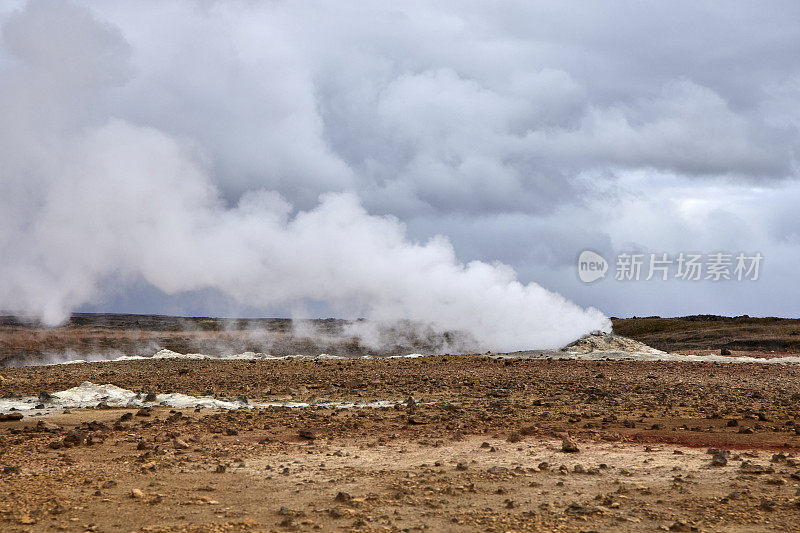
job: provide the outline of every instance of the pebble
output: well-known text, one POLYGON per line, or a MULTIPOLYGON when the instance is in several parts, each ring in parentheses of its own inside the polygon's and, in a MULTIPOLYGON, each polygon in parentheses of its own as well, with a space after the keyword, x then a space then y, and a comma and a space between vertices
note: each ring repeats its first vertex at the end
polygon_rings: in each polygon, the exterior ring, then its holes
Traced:
POLYGON ((317 435, 315 430, 308 428, 303 428, 298 431, 298 435, 302 438, 310 440, 313 440, 317 438, 317 435))
POLYGON ((510 443, 515 443, 519 442, 523 440, 523 435, 519 432, 513 432, 507 437, 507 441, 510 443))
POLYGON ((728 462, 728 461, 725 455, 719 453, 712 456, 712 465, 715 466, 726 466, 728 462))
POLYGON ((80 432, 75 430, 71 430, 66 433, 63 439, 63 445, 66 447, 76 446, 81 444, 85 441, 85 436, 80 432))
POLYGON ((579 452, 579 448, 574 441, 567 437, 562 440, 562 451, 568 453, 574 453, 579 452))
POLYGON ((57 432, 61 430, 61 428, 59 425, 46 421, 40 420, 36 426, 37 430, 47 432, 57 432))

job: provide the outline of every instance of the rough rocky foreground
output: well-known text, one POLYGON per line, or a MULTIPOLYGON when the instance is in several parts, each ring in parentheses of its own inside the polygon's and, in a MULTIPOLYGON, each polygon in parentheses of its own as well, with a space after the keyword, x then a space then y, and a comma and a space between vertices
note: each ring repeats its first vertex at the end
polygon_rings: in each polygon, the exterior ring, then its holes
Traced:
POLYGON ((177 392, 267 400, 398 400, 398 407, 385 409, 277 408, 233 411, 97 408, 0 422, 0 529, 7 531, 552 531, 783 531, 800 529, 800 406, 800 366, 789 365, 499 360, 478 356, 412 359, 324 361, 141 361, 4 369, 0 389, 4 395, 34 395, 66 389, 88 380, 148 392, 177 392))

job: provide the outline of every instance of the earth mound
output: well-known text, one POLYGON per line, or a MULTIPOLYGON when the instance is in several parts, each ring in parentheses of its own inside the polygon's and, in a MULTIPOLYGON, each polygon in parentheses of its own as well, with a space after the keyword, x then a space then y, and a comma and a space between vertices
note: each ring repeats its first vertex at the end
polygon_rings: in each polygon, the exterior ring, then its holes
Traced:
POLYGON ((612 333, 607 333, 599 331, 595 331, 575 341, 562 348, 561 351, 567 352, 573 354, 584 354, 592 352, 613 352, 636 353, 661 354, 665 353, 638 341, 612 333))

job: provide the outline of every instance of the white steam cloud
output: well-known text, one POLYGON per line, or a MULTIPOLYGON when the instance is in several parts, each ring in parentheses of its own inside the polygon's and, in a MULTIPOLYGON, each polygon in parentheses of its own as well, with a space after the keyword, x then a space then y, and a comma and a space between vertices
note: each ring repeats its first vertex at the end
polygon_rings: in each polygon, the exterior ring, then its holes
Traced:
POLYGON ((0 308, 57 324, 79 305, 102 300, 109 291, 141 279, 169 294, 208 288, 221 291, 243 304, 259 307, 315 300, 343 313, 358 313, 379 322, 409 319, 441 331, 467 331, 482 349, 501 350, 558 347, 593 329, 609 329, 609 320, 596 309, 583 309, 533 283, 523 285, 509 266, 475 261, 462 265, 446 238, 440 236, 423 243, 408 241, 404 224, 394 217, 369 215, 354 192, 325 193, 314 208, 298 211, 276 191, 250 190, 228 206, 214 180, 212 165, 191 141, 119 119, 103 111, 106 93, 130 79, 129 48, 119 31, 95 19, 88 11, 60 2, 34 2, 8 17, 3 26, 5 61, 0 57, 0 264, 0 308))

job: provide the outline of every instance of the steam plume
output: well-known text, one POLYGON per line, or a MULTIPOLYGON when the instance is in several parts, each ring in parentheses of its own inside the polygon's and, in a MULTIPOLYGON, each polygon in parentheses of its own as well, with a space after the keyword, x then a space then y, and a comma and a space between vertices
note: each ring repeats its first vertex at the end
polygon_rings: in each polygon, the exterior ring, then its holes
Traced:
POLYGON ((274 190, 249 190, 233 205, 227 205, 215 184, 210 164, 190 140, 115 118, 102 110, 106 93, 129 79, 128 47, 118 30, 94 19, 89 12, 61 2, 35 2, 8 18, 3 29, 6 50, 14 56, 0 80, 0 239, 0 307, 57 325, 77 306, 102 299, 107 292, 141 279, 169 294, 213 287, 245 305, 262 306, 318 300, 345 314, 360 314, 380 323, 408 319, 439 331, 467 331, 481 349, 504 350, 559 346, 592 329, 608 329, 609 322, 598 310, 581 308, 533 283, 521 285, 511 267, 481 262, 460 263, 447 239, 440 236, 423 243, 407 240, 404 225, 394 217, 369 215, 353 192, 327 193, 312 209, 298 210, 274 190))

